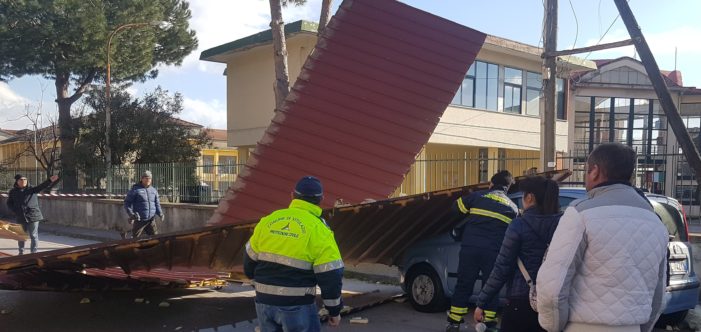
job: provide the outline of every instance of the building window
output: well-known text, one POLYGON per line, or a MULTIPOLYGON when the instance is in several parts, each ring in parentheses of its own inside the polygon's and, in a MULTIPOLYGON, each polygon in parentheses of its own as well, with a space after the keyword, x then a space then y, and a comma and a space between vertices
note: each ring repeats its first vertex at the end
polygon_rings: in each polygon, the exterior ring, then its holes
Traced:
POLYGON ((474 107, 474 100, 475 74, 475 62, 471 66, 468 71, 451 104, 460 105, 470 107, 474 107))
POLYGON ((526 114, 530 115, 539 116, 540 114, 540 98, 542 87, 542 79, 540 74, 532 72, 527 72, 526 83, 526 114))
POLYGON ((504 112, 520 114, 521 112, 521 96, 523 81, 523 73, 521 70, 505 67, 504 74, 504 112))
POLYGON ((219 159, 219 173, 222 174, 237 174, 237 157, 235 156, 220 156, 219 159))
POLYGON ((499 65, 489 63, 476 61, 475 64, 475 108, 497 111, 498 103, 499 70, 499 65))
POLYGON ((203 155, 203 172, 206 173, 213 173, 214 169, 214 156, 209 155, 205 155, 204 157, 203 155))
MULTIPOLYGON (((667 162, 666 147, 667 130, 666 119, 662 113, 658 102, 653 100, 618 97, 607 98, 577 96, 574 101, 575 110, 574 115, 575 126, 574 145, 574 155, 579 156, 585 156, 601 143, 612 142, 618 142, 632 147, 637 153, 638 157, 636 167, 636 186, 647 189, 651 192, 657 193, 662 192, 665 184, 665 176, 667 162)), ((584 163, 584 158, 577 162, 584 163)))
MULTIPOLYGON (((684 205, 699 205, 701 197, 701 187, 698 186, 698 176, 695 176, 685 157, 681 155, 677 164, 677 173, 675 185, 675 197, 684 205)), ((697 148, 701 148, 701 103, 695 104, 681 104, 680 111, 683 122, 697 148)), ((659 127, 667 124, 660 121, 659 127)), ((682 154, 681 147, 678 152, 682 154)))

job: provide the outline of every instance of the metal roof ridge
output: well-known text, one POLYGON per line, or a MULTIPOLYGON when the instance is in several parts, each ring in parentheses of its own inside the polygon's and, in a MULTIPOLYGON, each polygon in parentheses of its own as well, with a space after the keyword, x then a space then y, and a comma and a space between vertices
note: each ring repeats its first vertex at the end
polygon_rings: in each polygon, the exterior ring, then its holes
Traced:
MULTIPOLYGON (((246 49, 257 45, 266 44, 272 41, 272 33, 271 28, 263 31, 217 46, 202 51, 200 55, 200 60, 219 62, 211 58, 222 54, 246 49)), ((317 33, 318 27, 318 23, 304 20, 299 20, 291 23, 285 24, 285 35, 288 36, 302 32, 317 33)))

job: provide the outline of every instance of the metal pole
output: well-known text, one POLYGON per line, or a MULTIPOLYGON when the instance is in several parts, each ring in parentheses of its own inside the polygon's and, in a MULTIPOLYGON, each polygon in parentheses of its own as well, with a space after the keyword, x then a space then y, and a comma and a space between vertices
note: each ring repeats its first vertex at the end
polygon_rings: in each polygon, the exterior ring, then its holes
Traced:
POLYGON ((655 90, 663 110, 668 119, 669 125, 672 129, 674 134, 677 139, 690 166, 694 171, 697 178, 701 177, 701 157, 676 107, 652 53, 632 12, 628 4, 625 0, 614 0, 622 18, 640 56, 641 61, 646 69, 649 78, 655 90))
MULTIPOLYGON (((556 145, 555 146, 556 104, 556 57, 552 56, 545 56, 543 66, 544 107, 543 113, 541 116, 541 159, 542 171, 546 172, 553 170, 555 165, 554 161, 556 145)), ((550 54, 557 50, 557 22, 558 18, 557 14, 558 6, 557 0, 547 0, 546 5, 544 33, 544 50, 545 54, 550 54)))
POLYGON ((140 23, 130 23, 121 25, 114 29, 109 35, 106 50, 106 79, 105 100, 106 104, 105 111, 105 139, 106 181, 106 192, 107 198, 111 198, 111 193, 112 187, 111 182, 112 178, 111 169, 112 164, 111 155, 110 137, 111 125, 111 46, 111 41, 116 34, 124 29, 131 28, 143 27, 151 25, 158 26, 165 22, 152 22, 150 23, 142 22, 140 23))
POLYGON ((117 27, 110 35, 108 40, 106 52, 107 52, 106 75, 106 79, 105 100, 106 104, 105 111, 105 148, 106 170, 106 192, 107 198, 111 198, 111 162, 110 132, 111 128, 111 96, 110 92, 111 82, 110 51, 111 45, 111 41, 114 36, 121 27, 117 27))

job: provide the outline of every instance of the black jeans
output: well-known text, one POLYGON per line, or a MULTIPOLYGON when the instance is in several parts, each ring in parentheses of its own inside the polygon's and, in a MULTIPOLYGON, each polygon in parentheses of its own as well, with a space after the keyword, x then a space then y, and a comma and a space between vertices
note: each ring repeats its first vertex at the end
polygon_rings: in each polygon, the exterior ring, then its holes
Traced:
MULTIPOLYGON (((498 252, 474 247, 464 247, 461 248, 459 256, 458 277, 454 293, 452 297, 451 305, 455 307, 466 308, 470 297, 473 293, 474 285, 481 273, 482 286, 486 282, 492 270, 498 254, 498 252)), ((493 300, 485 306, 484 310, 496 311, 498 304, 498 297, 495 296, 493 300)))
POLYGON ((509 299, 508 303, 502 312, 500 332, 547 332, 538 324, 538 313, 534 311, 531 307, 528 299, 509 299))
POLYGON ((157 234, 157 229, 155 217, 148 220, 140 220, 133 223, 132 233, 132 237, 135 238, 141 237, 140 236, 145 233, 147 235, 152 236, 157 234))

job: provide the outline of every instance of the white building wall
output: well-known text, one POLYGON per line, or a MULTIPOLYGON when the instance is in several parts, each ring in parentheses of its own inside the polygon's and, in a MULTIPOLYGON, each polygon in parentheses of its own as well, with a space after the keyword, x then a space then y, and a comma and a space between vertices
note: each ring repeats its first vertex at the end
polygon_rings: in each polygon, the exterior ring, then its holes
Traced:
MULTIPOLYGON (((428 143, 477 146, 526 150, 540 150, 540 121, 538 117, 491 111, 487 111, 454 106, 448 106, 436 129, 430 138, 428 143)), ((556 127, 556 151, 568 151, 568 130, 567 121, 558 120, 556 127)))

